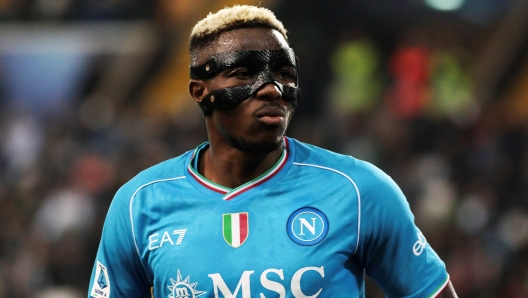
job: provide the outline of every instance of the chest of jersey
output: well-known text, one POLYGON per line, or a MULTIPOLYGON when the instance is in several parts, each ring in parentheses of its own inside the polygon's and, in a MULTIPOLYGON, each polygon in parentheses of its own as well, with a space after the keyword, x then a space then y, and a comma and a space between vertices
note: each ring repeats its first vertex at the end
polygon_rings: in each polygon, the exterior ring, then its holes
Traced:
POLYGON ((228 201, 202 193, 184 180, 158 184, 137 195, 132 215, 139 250, 143 265, 154 286, 154 296, 174 298, 197 297, 329 297, 344 293, 359 293, 363 280, 363 273, 354 263, 353 255, 357 247, 359 200, 346 181, 328 179, 323 185, 318 179, 302 173, 303 169, 296 169, 271 187, 259 189, 228 201))

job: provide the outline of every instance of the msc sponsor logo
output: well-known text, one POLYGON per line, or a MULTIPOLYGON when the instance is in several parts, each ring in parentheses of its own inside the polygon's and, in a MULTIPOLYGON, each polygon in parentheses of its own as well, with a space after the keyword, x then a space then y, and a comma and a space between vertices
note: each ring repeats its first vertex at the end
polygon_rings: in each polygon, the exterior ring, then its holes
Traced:
POLYGON ((325 214, 321 211, 315 208, 309 207, 305 207, 297 210, 291 214, 287 222, 287 232, 291 240, 299 245, 308 246, 315 245, 323 241, 328 233, 329 227, 329 223, 325 214))
MULTIPOLYGON (((219 273, 209 274, 208 276, 212 279, 213 283, 215 298, 236 298, 239 292, 241 292, 243 298, 251 298, 250 280, 252 275, 255 271, 252 270, 248 271, 244 271, 238 283, 233 291, 231 291, 219 273)), ((295 298, 315 298, 319 296, 323 289, 321 288, 314 293, 305 293, 301 287, 301 278, 306 272, 313 271, 319 274, 321 278, 324 278, 324 266, 319 267, 305 267, 298 270, 293 274, 289 287, 289 291, 295 298)), ((288 284, 286 286, 279 282, 269 279, 272 275, 276 275, 280 280, 284 280, 284 274, 283 269, 277 269, 271 268, 262 272, 260 276, 260 282, 263 287, 268 290, 277 293, 280 298, 286 297, 287 289, 288 284)), ((259 297, 264 298, 266 297, 264 293, 260 293, 259 297)))
MULTIPOLYGON (((273 292, 273 297, 278 297, 283 298, 290 294, 297 298, 317 298, 322 292, 324 288, 314 289, 313 285, 318 283, 316 279, 325 279, 324 265, 320 267, 304 267, 293 273, 290 284, 286 284, 279 282, 285 280, 285 274, 283 269, 270 268, 263 271, 258 278, 263 288, 269 291, 273 292), (310 276, 305 276, 304 286, 310 285, 313 288, 307 289, 302 287, 301 280, 306 273, 310 276)), ((220 273, 208 274, 213 284, 214 294, 214 298, 234 298, 238 297, 245 298, 251 298, 251 279, 256 277, 254 275, 254 270, 243 271, 235 287, 236 279, 226 282, 220 273)), ((206 292, 196 290, 197 283, 190 283, 189 276, 183 281, 178 269, 178 276, 177 280, 171 279, 171 286, 168 287, 171 292, 168 298, 193 298, 205 294, 206 292)), ((266 293, 261 293, 256 297, 266 298, 266 293)), ((267 295, 272 295, 268 291, 267 295)))
POLYGON ((189 276, 184 279, 183 280, 179 270, 177 272, 177 279, 175 280, 171 278, 171 286, 168 287, 171 292, 171 294, 167 297, 172 298, 195 298, 200 296, 207 293, 206 292, 197 290, 196 287, 198 283, 197 282, 193 283, 190 282, 190 278, 189 276))

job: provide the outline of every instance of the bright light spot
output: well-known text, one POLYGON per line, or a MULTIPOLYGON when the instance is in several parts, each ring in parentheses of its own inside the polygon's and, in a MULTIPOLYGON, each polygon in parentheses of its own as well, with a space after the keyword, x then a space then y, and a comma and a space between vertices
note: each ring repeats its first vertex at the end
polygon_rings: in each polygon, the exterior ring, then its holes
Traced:
POLYGON ((456 10, 458 9, 464 4, 465 0, 424 0, 427 5, 434 9, 439 10, 445 11, 456 10))

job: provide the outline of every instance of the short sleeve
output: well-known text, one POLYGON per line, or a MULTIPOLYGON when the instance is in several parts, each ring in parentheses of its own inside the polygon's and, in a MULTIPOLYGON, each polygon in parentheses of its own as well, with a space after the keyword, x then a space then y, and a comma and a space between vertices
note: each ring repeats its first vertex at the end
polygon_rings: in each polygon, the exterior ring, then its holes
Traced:
POLYGON ((449 279, 444 263, 428 243, 425 237, 414 223, 414 218, 407 201, 400 189, 392 179, 380 170, 372 166, 372 176, 365 178, 359 186, 361 194, 361 214, 359 247, 356 255, 365 269, 367 275, 374 279, 388 297, 433 297, 445 287, 449 279))
POLYGON ((91 277, 88 295, 89 298, 150 298, 150 285, 143 269, 141 263, 134 241, 130 219, 129 206, 130 196, 122 188, 116 195, 110 206, 104 225, 100 242, 96 258, 91 277))

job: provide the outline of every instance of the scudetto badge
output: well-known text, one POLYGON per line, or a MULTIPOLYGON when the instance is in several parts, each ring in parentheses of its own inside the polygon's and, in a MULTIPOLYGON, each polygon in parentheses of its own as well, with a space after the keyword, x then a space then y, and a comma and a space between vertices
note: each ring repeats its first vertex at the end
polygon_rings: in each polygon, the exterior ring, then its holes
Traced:
POLYGON ((297 210, 293 213, 290 216, 287 223, 287 232, 291 240, 296 243, 303 246, 308 246, 315 245, 323 241, 328 233, 329 227, 329 223, 325 214, 321 211, 312 207, 304 207, 297 210))
POLYGON ((222 225, 223 235, 226 242, 232 247, 237 248, 241 246, 246 240, 248 236, 249 232, 249 225, 248 212, 241 212, 239 213, 235 213, 223 214, 222 219, 222 225))

